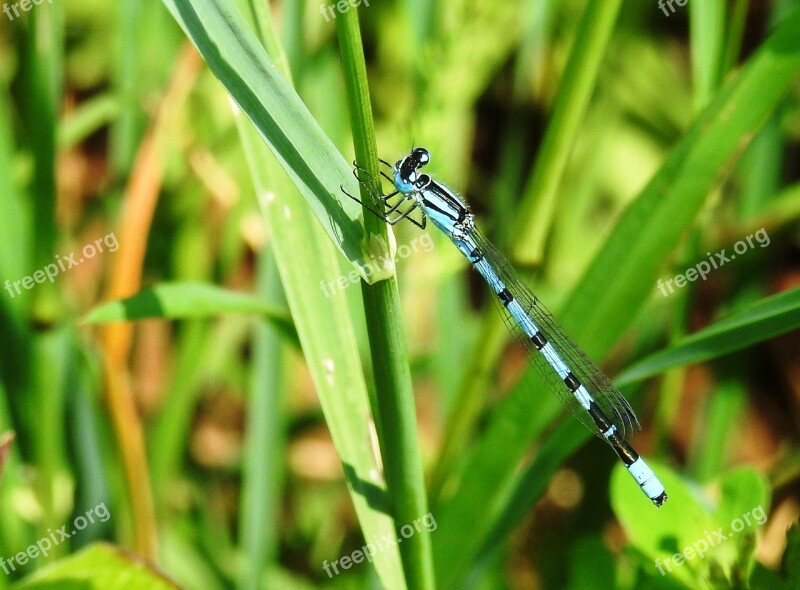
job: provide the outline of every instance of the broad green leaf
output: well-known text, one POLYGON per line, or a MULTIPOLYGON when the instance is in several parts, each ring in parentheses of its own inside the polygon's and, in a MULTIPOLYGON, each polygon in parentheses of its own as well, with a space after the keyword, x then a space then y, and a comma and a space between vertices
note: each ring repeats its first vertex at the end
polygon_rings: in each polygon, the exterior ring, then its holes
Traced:
MULTIPOLYGON (((41 570, 14 586, 14 590, 49 590, 57 587, 64 590, 173 590, 180 587, 169 579, 163 573, 153 568, 137 557, 108 544, 98 544, 90 547, 41 570)), ((47 559, 41 556, 37 559, 47 559)))
MULTIPOLYGON (((331 437, 344 470, 351 496, 365 539, 375 539, 394 534, 393 522, 387 511, 384 498, 385 483, 369 444, 371 419, 366 386, 355 339, 355 331, 345 295, 341 290, 327 298, 319 287, 321 281, 333 281, 340 271, 335 251, 255 131, 241 115, 237 114, 240 132, 264 215, 274 240, 273 246, 286 295, 331 437)), ((384 586, 402 588, 404 579, 398 551, 394 548, 374 555, 373 564, 384 586)))
POLYGON ((681 340, 674 346, 649 356, 625 370, 614 382, 620 385, 636 382, 674 367, 716 358, 800 327, 800 289, 795 288, 764 299, 743 309, 739 310, 717 322, 681 340))
POLYGON ((701 488, 698 484, 683 480, 667 466, 656 462, 651 463, 668 492, 669 500, 658 510, 643 510, 642 501, 647 502, 639 490, 629 484, 630 477, 622 465, 617 465, 612 475, 611 486, 612 505, 632 545, 643 558, 642 565, 645 572, 669 576, 692 588, 712 588, 707 581, 710 571, 718 566, 728 575, 733 568, 742 566, 741 557, 751 559, 749 536, 755 535, 764 523, 769 505, 769 487, 763 476, 750 469, 739 469, 724 475, 712 484, 701 488))
POLYGON ((770 483, 761 475, 750 468, 738 468, 725 473, 719 480, 719 493, 721 497, 716 511, 722 521, 732 523, 737 519, 743 520, 744 524, 738 525, 751 527, 763 524, 770 507, 770 483))
POLYGON ((386 273, 371 273, 365 270, 370 264, 371 249, 361 221, 361 206, 341 193, 341 186, 352 195, 359 195, 359 188, 348 164, 314 119, 302 101, 261 46, 234 4, 223 0, 164 0, 165 4, 196 47, 214 74, 253 123, 284 169, 331 240, 369 283, 386 278, 386 273))

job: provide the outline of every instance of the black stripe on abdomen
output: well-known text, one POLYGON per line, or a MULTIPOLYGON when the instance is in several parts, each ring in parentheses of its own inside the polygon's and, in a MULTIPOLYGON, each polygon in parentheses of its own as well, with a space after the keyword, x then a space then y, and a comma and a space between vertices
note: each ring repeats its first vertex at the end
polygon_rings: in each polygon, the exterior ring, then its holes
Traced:
POLYGON ((575 393, 581 386, 581 382, 576 378, 572 372, 569 372, 564 379, 564 382, 570 392, 575 393))
POLYGON ((639 459, 639 455, 616 429, 614 425, 597 405, 595 401, 591 401, 587 411, 593 420, 600 432, 604 434, 613 428, 615 429, 613 433, 606 437, 607 440, 626 467, 632 465, 635 461, 639 459))
POLYGON ((547 339, 544 336, 540 330, 531 336, 531 341, 539 352, 547 343, 547 339))

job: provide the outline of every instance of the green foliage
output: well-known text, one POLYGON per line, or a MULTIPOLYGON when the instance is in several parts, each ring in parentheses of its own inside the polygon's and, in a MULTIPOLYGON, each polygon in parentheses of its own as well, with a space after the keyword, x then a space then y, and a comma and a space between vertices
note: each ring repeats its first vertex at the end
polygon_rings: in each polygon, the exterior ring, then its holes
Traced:
POLYGON ((118 549, 105 544, 98 544, 77 553, 31 576, 22 583, 15 585, 14 589, 25 590, 45 590, 56 586, 68 590, 137 590, 141 589, 154 590, 167 590, 180 587, 161 573, 118 549))
POLYGON ((694 1, 666 16, 656 3, 571 0, 338 2, 207 0, 93 2, 37 4, 0 29, 0 448, 0 559, 7 560, 105 502, 111 516, 0 578, 0 590, 10 587, 413 588, 795 589, 800 583, 800 534, 795 524, 800 457, 796 443, 799 289, 800 4, 694 1), (466 196, 482 229, 526 272, 535 291, 593 360, 605 363, 639 413, 644 432, 631 438, 666 485, 670 500, 659 511, 642 495, 610 450, 573 419, 513 344, 477 278, 435 227, 386 226, 343 193, 360 194, 349 160, 378 176, 378 156, 392 162, 414 144, 431 149, 430 173, 466 196), (762 228, 771 240, 668 293, 657 286, 762 228), (87 255, 84 245, 114 230, 120 249, 87 255), (41 271, 74 254, 83 261, 45 281, 41 271), (373 545, 369 560, 345 559, 373 545))
POLYGON ((94 308, 84 317, 83 322, 97 324, 125 321, 133 321, 149 318, 158 318, 181 319, 214 317, 223 314, 259 314, 265 318, 293 344, 299 348, 297 333, 287 312, 273 307, 260 298, 244 293, 235 293, 209 284, 162 283, 155 287, 143 290, 131 297, 118 301, 113 301, 94 308))
POLYGON ((676 579, 688 588, 745 587, 753 567, 756 538, 768 515, 770 506, 769 484, 761 475, 749 469, 740 469, 721 475, 718 479, 701 487, 698 483, 685 481, 665 465, 655 464, 662 482, 670 491, 670 501, 659 512, 640 510, 642 499, 631 492, 624 469, 616 468, 612 477, 611 490, 612 504, 631 543, 631 548, 643 575, 665 580, 667 589, 676 579))
POLYGON ((776 295, 762 299, 681 340, 670 348, 654 354, 627 368, 616 380, 618 384, 632 383, 657 374, 674 367, 720 357, 800 326, 800 289, 791 289, 776 295))

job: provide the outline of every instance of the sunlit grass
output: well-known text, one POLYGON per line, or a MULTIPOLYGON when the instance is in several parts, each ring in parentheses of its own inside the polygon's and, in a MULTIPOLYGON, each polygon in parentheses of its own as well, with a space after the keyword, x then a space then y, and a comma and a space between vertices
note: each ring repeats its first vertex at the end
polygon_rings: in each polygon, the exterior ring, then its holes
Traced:
POLYGON ((110 588, 110 576, 129 577, 128 587, 154 588, 165 576, 188 588, 667 588, 795 587, 800 577, 783 546, 797 542, 797 484, 800 465, 795 438, 798 305, 797 281, 800 12, 797 2, 694 2, 665 17, 657 5, 596 0, 485 2, 364 2, 323 18, 325 3, 212 0, 36 5, 0 28, 0 322, 0 588, 64 584, 67 578, 110 588), (486 233, 524 270, 533 288, 577 342, 617 380, 639 413, 644 430, 632 440, 660 472, 671 500, 657 511, 613 462, 613 452, 567 415, 509 339, 482 285, 446 239, 428 226, 429 248, 413 249, 377 274, 375 261, 423 236, 410 224, 389 229, 341 192, 359 193, 349 162, 354 158, 375 176, 378 156, 392 162, 414 144, 432 150, 431 173, 466 196, 486 233), (771 240, 665 295, 658 286, 762 228, 771 240), (120 245, 48 280, 35 280, 37 270, 113 231, 120 245), (34 557, 29 548, 102 503, 112 514, 34 557), (719 527, 736 533, 695 560, 686 552, 719 527), (383 538, 402 539, 357 562, 342 559, 383 538), (120 550, 131 550, 160 567, 160 574, 120 550))

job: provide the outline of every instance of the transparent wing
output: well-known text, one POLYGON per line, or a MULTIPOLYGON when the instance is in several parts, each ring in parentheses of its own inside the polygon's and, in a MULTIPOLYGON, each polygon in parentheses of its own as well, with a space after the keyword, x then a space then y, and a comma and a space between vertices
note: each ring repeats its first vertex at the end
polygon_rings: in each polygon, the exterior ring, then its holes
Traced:
MULTIPOLYGON (((617 427, 622 434, 641 429, 635 413, 627 400, 613 385, 608 378, 569 337, 547 309, 522 280, 504 256, 477 229, 472 228, 469 233, 508 290, 523 308, 574 375, 590 393, 601 410, 617 427)), ((504 305, 494 297, 509 330, 527 349, 529 358, 549 386, 584 425, 601 438, 606 440, 589 415, 567 388, 564 382, 542 354, 538 351, 529 337, 504 305)))

